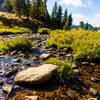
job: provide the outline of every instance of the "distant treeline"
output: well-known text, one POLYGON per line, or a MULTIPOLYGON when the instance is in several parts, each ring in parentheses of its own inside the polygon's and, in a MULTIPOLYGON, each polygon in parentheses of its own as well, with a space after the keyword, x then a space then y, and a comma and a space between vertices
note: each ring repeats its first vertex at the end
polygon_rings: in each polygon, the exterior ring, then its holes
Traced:
POLYGON ((66 30, 71 28, 72 22, 72 16, 70 13, 68 16, 67 9, 65 11, 63 15, 62 8, 62 7, 56 3, 55 4, 52 11, 52 14, 50 15, 47 8, 47 0, 4 0, 3 4, 2 2, 2 7, 3 11, 9 12, 13 12, 14 13, 21 18, 21 16, 25 16, 25 17, 34 19, 34 18, 39 20, 50 25, 55 26, 53 27, 60 29, 64 29, 62 28, 66 29, 66 30))

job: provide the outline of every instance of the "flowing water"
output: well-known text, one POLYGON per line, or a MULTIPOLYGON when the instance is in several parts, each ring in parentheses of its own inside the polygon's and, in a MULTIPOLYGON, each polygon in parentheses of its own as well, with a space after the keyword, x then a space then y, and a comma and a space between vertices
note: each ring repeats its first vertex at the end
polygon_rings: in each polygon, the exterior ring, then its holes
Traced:
POLYGON ((27 68, 25 67, 30 67, 37 66, 42 63, 42 59, 40 58, 40 54, 47 52, 48 52, 50 51, 46 50, 43 48, 45 44, 40 42, 40 44, 35 48, 37 49, 34 49, 32 53, 31 53, 26 56, 22 54, 20 57, 20 55, 16 56, 10 56, 4 55, 0 56, 0 100, 5 100, 6 99, 6 95, 3 91, 2 87, 4 84, 8 84, 13 85, 14 83, 14 78, 16 74, 16 73, 10 77, 6 77, 5 74, 5 73, 10 71, 10 68, 19 66, 22 67, 27 68), (21 60, 19 62, 16 60, 21 60), (35 59, 37 60, 34 60, 35 59))

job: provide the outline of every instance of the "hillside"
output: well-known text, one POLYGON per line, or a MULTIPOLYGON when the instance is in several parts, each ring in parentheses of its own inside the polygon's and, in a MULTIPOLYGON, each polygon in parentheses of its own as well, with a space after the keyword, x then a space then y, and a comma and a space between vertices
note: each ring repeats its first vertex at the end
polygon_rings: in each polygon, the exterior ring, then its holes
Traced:
POLYGON ((34 32, 35 32, 39 29, 38 28, 43 26, 44 24, 40 21, 36 19, 33 19, 29 18, 29 19, 25 17, 20 18, 16 16, 16 15, 12 13, 0 12, 0 28, 4 29, 2 28, 6 29, 4 28, 12 28, 13 30, 13 27, 17 27, 16 26, 21 28, 21 27, 30 29, 31 30, 34 32))

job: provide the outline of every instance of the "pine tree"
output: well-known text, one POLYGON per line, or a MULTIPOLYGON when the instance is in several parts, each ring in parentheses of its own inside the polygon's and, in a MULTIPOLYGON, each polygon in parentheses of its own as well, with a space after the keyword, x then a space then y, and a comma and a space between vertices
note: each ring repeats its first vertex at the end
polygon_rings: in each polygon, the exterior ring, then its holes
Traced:
POLYGON ((88 30, 88 21, 85 26, 85 30, 88 30))
POLYGON ((17 15, 21 18, 21 14, 22 16, 25 12, 25 9, 26 5, 25 4, 25 0, 13 0, 12 3, 13 9, 17 15))
POLYGON ((50 18, 47 8, 47 0, 44 0, 43 4, 43 8, 44 16, 45 20, 51 19, 50 18))
POLYGON ((4 0, 3 4, 2 5, 3 10, 8 12, 12 12, 12 8, 13 10, 11 3, 11 1, 9 0, 4 0))
POLYGON ((62 16, 62 7, 60 5, 57 10, 57 18, 56 18, 58 25, 59 30, 61 28, 62 16))
POLYGON ((64 15, 62 23, 62 27, 64 27, 65 23, 68 22, 68 17, 67 8, 64 13, 64 15))
POLYGON ((37 19, 42 19, 39 17, 43 16, 43 4, 42 0, 37 0, 36 3, 36 15, 37 19))
POLYGON ((68 20, 68 24, 69 28, 71 28, 72 22, 72 15, 70 13, 68 20))
POLYGON ((30 14, 31 18, 35 18, 36 16, 36 4, 35 0, 33 0, 31 5, 30 14))
POLYGON ((57 15, 57 2, 55 2, 55 4, 53 8, 52 15, 51 16, 52 22, 56 22, 57 20, 56 21, 57 15))
POLYGON ((80 23, 81 28, 83 28, 83 24, 84 24, 82 20, 80 23))
POLYGON ((26 3, 26 10, 25 8, 26 15, 25 13, 26 17, 28 17, 29 19, 30 15, 31 4, 30 0, 27 0, 26 3))

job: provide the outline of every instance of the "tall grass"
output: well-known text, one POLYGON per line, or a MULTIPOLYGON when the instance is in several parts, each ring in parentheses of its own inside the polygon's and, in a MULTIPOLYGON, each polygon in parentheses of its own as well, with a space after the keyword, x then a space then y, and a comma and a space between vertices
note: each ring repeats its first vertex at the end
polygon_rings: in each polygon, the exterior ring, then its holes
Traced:
POLYGON ((50 39, 47 40, 46 45, 48 47, 55 47, 60 49, 61 48, 69 47, 72 48, 73 51, 75 51, 77 56, 76 55, 76 60, 81 61, 96 61, 100 59, 100 32, 87 31, 83 30, 73 31, 66 31, 68 32, 61 30, 54 30, 56 31, 52 31, 50 37, 51 35, 50 39))
POLYGON ((15 39, 11 40, 6 40, 0 43, 0 52, 11 52, 17 50, 15 51, 29 52, 32 48, 33 45, 32 42, 28 39, 27 35, 23 35, 25 36, 23 38, 17 37, 15 39))

